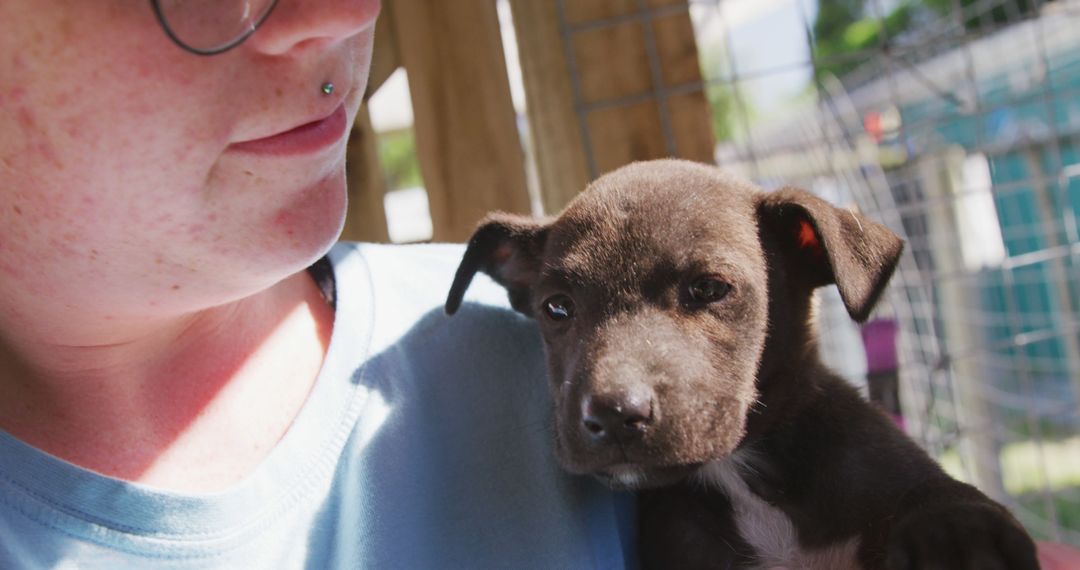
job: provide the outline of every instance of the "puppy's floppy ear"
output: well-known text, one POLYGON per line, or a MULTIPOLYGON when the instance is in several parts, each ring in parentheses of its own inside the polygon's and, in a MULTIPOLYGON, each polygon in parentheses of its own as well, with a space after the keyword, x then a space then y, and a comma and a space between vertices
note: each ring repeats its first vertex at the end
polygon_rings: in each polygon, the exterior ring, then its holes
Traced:
POLYGON ((458 310, 467 289, 477 271, 482 271, 506 288, 513 308, 527 315, 532 315, 529 299, 530 290, 540 273, 542 252, 547 235, 548 223, 527 217, 503 213, 492 213, 483 219, 470 239, 462 261, 458 268, 445 305, 446 314, 452 315, 458 310))
POLYGON ((794 188, 784 188, 764 195, 757 206, 762 228, 771 233, 788 261, 788 266, 812 287, 836 283, 850 317, 861 323, 868 317, 896 267, 903 247, 903 241, 884 226, 854 212, 838 208, 806 191, 794 188))

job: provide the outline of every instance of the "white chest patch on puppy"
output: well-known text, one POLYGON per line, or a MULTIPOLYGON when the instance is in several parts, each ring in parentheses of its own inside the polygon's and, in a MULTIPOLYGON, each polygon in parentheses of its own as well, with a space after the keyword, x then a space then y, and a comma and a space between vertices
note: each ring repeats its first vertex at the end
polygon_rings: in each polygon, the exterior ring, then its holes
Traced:
POLYGON ((752 472, 744 452, 737 452, 731 456, 707 463, 697 474, 703 483, 724 493, 729 497, 733 507, 735 524, 742 539, 755 549, 757 563, 752 570, 863 570, 857 560, 856 555, 859 543, 857 537, 829 547, 813 550, 805 550, 800 546, 796 529, 788 516, 778 508, 771 505, 752 492, 740 474, 739 470, 752 472))

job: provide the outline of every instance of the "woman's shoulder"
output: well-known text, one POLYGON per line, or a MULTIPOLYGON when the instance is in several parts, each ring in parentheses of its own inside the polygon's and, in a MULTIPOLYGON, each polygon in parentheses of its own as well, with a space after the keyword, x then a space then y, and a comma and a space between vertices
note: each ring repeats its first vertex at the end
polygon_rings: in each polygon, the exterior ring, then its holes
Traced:
MULTIPOLYGON (((456 271, 465 251, 464 244, 420 244, 398 245, 341 242, 330 252, 329 257, 334 265, 337 279, 347 285, 354 280, 366 280, 381 300, 401 300, 413 306, 428 309, 441 308, 444 304, 456 271)), ((466 293, 465 303, 500 310, 511 310, 506 291, 485 275, 477 274, 466 293)))
POLYGON ((622 516, 611 494, 589 479, 570 477, 555 462, 550 431, 551 402, 541 339, 534 321, 510 309, 505 290, 483 275, 477 275, 461 308, 452 318, 442 308, 465 247, 458 245, 395 246, 340 243, 331 254, 339 287, 339 312, 346 328, 365 321, 371 333, 335 343, 357 372, 349 376, 361 402, 329 495, 334 528, 363 529, 363 548, 343 549, 344 566, 439 567, 511 567, 525 560, 542 567, 623 567, 622 516), (422 535, 424 541, 402 539, 422 535))

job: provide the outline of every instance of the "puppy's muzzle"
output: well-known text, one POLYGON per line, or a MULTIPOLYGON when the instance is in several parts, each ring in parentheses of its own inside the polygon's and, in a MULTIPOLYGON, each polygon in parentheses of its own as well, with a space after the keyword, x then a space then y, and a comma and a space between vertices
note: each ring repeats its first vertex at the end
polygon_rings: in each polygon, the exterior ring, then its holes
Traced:
POLYGON ((654 396, 651 390, 643 387, 611 393, 599 393, 586 395, 581 402, 581 426, 587 441, 591 441, 594 445, 628 444, 638 441, 655 423, 657 410, 654 396))

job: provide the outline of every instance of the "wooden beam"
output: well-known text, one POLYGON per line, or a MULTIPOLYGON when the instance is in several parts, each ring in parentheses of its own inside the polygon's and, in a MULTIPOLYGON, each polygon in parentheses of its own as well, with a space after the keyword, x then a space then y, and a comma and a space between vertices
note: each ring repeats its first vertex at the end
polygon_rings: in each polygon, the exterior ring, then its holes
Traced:
MULTIPOLYGON (((564 0, 567 22, 572 25, 594 22, 614 18, 629 16, 639 12, 641 7, 641 0, 564 0)), ((686 0, 646 0, 645 4, 646 8, 658 8, 681 4, 686 4, 686 0)))
POLYGON ((384 201, 387 188, 378 158, 377 145, 377 135, 373 128, 367 101, 400 66, 394 32, 392 4, 388 1, 383 3, 375 34, 373 51, 367 86, 364 96, 365 103, 361 106, 350 134, 346 152, 346 166, 348 185, 348 209, 344 226, 340 239, 347 241, 388 242, 389 238, 384 201))
MULTIPOLYGON (((698 60, 698 54, 688 9, 662 12, 642 21, 632 21, 580 31, 573 36, 573 51, 580 77, 583 103, 592 107, 588 120, 595 163, 599 174, 631 161, 673 156, 706 162, 713 161, 713 140, 708 106, 698 60), (667 89, 680 86, 679 95, 668 95, 667 89), (654 72, 651 57, 655 57, 658 74, 654 72)), ((627 0, 609 0, 616 7, 624 7, 627 0)), ((585 3, 596 4, 599 0, 585 3)))
POLYGON ((615 107, 591 112, 586 119, 594 152, 598 175, 635 161, 652 159, 667 156, 658 108, 652 99, 632 105, 615 107))
POLYGON ((510 0, 526 94, 528 119, 535 151, 537 171, 541 192, 541 203, 546 213, 557 213, 586 186, 590 179, 586 156, 573 96, 571 80, 560 34, 556 1, 510 0))
POLYGON ((667 100, 667 106, 677 150, 678 157, 705 163, 715 163, 715 137, 712 126, 710 105, 703 91, 695 91, 684 94, 669 96, 667 100))
POLYGON ((394 0, 394 24, 400 59, 408 74, 414 115, 418 156, 431 211, 434 241, 460 241, 468 238, 480 217, 493 209, 527 214, 530 209, 525 179, 524 160, 510 93, 495 3, 491 0, 394 0))
POLYGON ((341 239, 348 241, 389 242, 384 203, 385 183, 378 160, 376 135, 372 126, 367 104, 361 107, 348 141, 346 166, 348 185, 348 211, 341 239))
MULTIPOLYGON (((693 85, 693 89, 679 94, 667 95, 666 103, 678 157, 712 164, 715 160, 715 136, 712 129, 711 111, 705 91, 693 26, 688 10, 657 18, 652 21, 652 29, 657 48, 664 89, 693 85)), ((658 3, 672 4, 671 0, 654 0, 658 3)))
POLYGON ((376 27, 372 57, 367 86, 364 97, 366 102, 401 65, 399 56, 395 31, 393 8, 393 3, 384 0, 376 27))
POLYGON ((584 187, 583 181, 632 161, 673 156, 712 163, 714 140, 687 0, 646 0, 646 12, 642 12, 640 0, 563 0, 565 22, 559 22, 557 1, 511 0, 529 112, 531 134, 535 142, 545 210, 555 212, 584 187), (676 94, 667 91, 678 86, 676 94))

